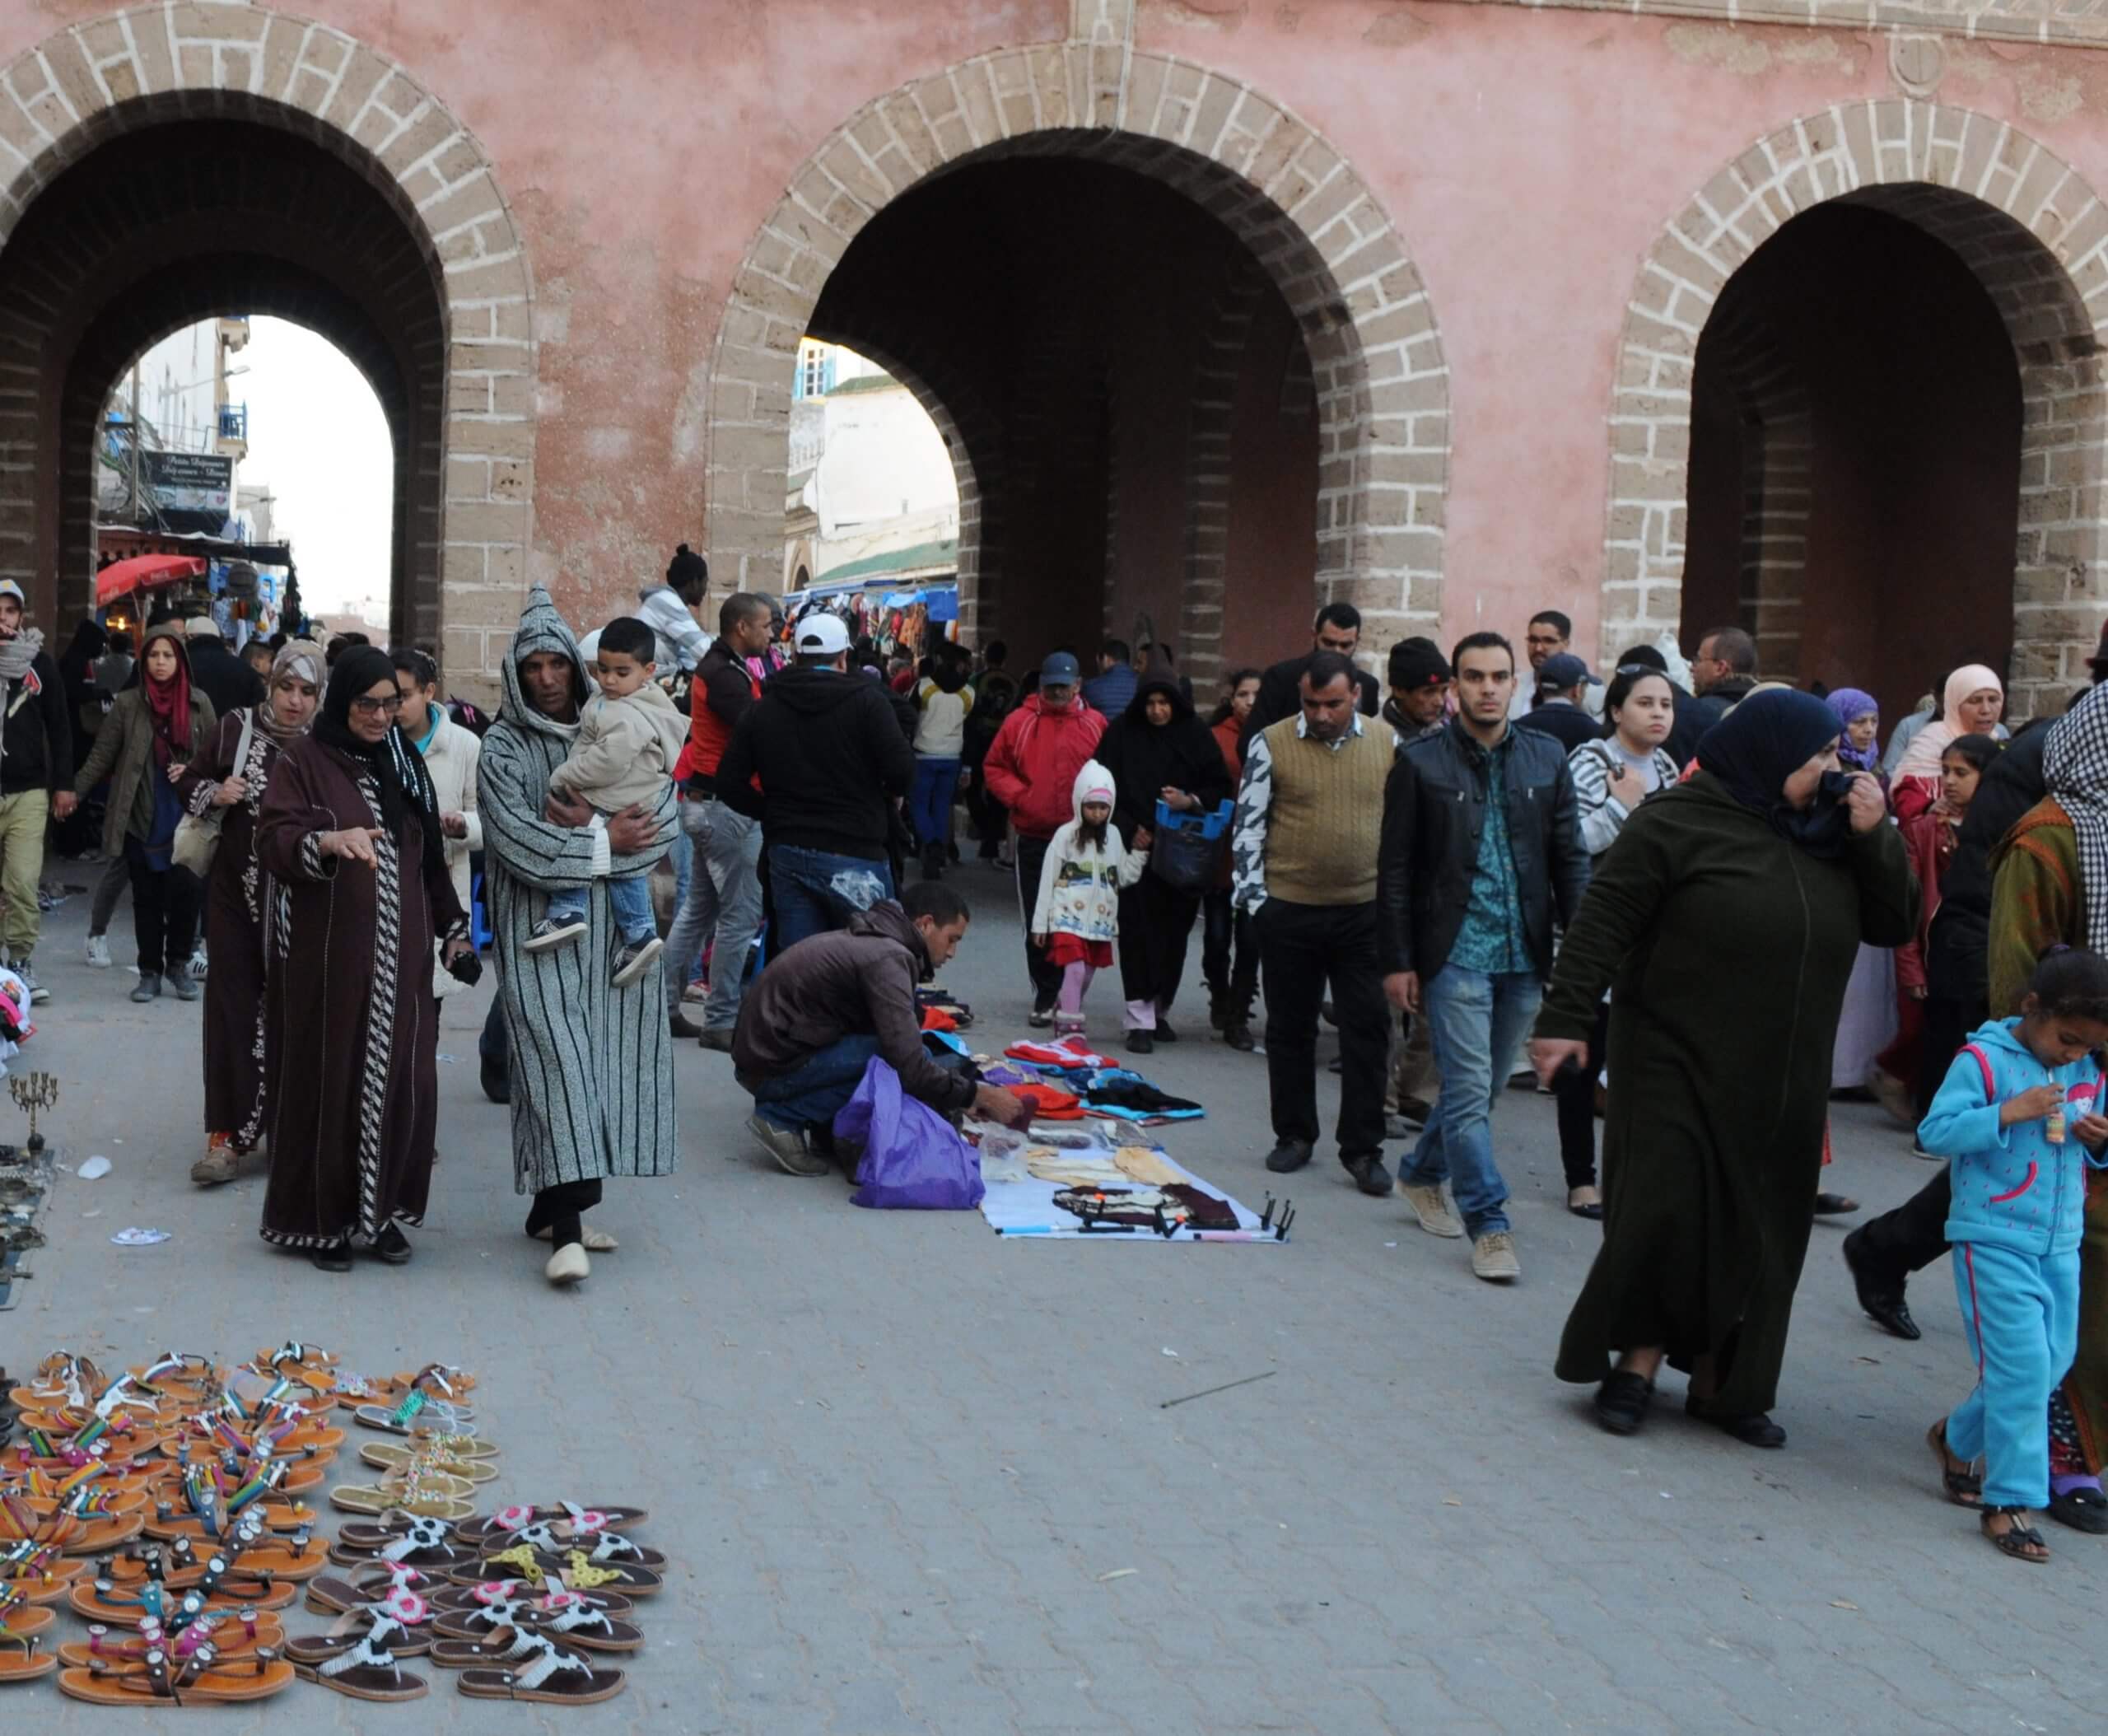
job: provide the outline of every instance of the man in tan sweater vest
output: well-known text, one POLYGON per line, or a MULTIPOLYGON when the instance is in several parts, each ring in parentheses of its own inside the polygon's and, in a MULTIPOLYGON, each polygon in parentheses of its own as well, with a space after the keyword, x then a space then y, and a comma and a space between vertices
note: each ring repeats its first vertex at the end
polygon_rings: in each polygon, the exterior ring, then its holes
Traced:
POLYGON ((1386 1197, 1392 1183, 1383 1160, 1384 1073, 1389 1029, 1381 980, 1377 894, 1384 785, 1397 747, 1390 726, 1359 713, 1354 666, 1345 656, 1320 652, 1300 679, 1299 714, 1265 728, 1250 740, 1233 832, 1233 902, 1252 916, 1262 955, 1266 1010, 1266 1039, 1275 1146, 1265 1161, 1271 1172, 1290 1173, 1309 1162, 1318 1136, 1315 1049, 1319 1009, 1328 980, 1340 1030, 1343 1068, 1337 1137, 1341 1160, 1364 1193, 1386 1197))

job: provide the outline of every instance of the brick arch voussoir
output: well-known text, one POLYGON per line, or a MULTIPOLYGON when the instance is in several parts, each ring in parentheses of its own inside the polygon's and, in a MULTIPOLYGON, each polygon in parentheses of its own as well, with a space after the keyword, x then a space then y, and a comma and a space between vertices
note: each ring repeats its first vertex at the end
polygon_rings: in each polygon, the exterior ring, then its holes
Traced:
POLYGON ((1427 291, 1403 241, 1373 190, 1314 128, 1247 85, 1187 60, 1131 50, 1112 70, 1083 43, 998 50, 912 82, 870 102, 813 151, 757 233, 735 278, 713 354, 707 516, 712 557, 746 577, 781 563, 781 530, 764 503, 781 497, 795 352, 828 276, 866 223, 901 193, 957 166, 992 157, 1039 154, 1100 161, 1151 175, 1210 212, 1247 245, 1299 321, 1315 365, 1326 482, 1321 489, 1317 570, 1319 599, 1351 600, 1372 618, 1372 642, 1439 624, 1449 442, 1448 368, 1427 291))
POLYGON ((175 119, 229 116, 281 128, 320 145, 358 170, 392 205, 435 277, 445 309, 444 532, 435 530, 437 599, 402 624, 445 640, 449 664, 469 688, 495 673, 524 597, 532 523, 535 359, 530 266, 511 208, 482 145, 444 103, 399 65, 343 30, 261 7, 221 0, 164 0, 82 20, 49 36, 0 69, 0 247, 40 192, 68 166, 118 133, 175 119))
POLYGON ((1719 170, 1666 226, 1642 264, 1624 324, 1614 384, 1601 632, 1602 651, 1678 627, 1692 384, 1699 335, 1733 272, 1794 215, 1830 199, 1864 203, 1905 218, 1950 247, 1978 278, 2009 332, 2029 408, 2023 439, 2022 532, 2015 563, 2015 647, 2008 686, 2019 716, 2048 709, 2082 681, 2108 592, 2108 412, 2101 356, 2108 323, 2108 208, 2072 166, 2009 123, 1960 107, 1894 99, 1837 105, 1781 128, 1719 170))

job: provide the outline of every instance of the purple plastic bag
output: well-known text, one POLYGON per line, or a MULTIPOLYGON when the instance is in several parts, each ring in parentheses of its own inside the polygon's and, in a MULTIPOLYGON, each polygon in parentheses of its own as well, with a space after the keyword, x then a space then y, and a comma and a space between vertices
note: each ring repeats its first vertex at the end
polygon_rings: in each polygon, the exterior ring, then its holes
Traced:
POLYGON ((985 1191, 977 1155, 944 1118, 925 1104, 902 1093, 897 1073, 882 1057, 873 1056, 855 1093, 834 1118, 833 1130, 837 1141, 863 1150, 852 1205, 876 1209, 967 1210, 978 1207, 985 1191))

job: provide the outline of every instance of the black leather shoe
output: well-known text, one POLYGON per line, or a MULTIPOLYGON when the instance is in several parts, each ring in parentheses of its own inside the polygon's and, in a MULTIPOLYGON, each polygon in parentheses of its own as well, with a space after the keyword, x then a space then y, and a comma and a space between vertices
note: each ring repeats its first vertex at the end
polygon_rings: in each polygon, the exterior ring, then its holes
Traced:
POLYGON ((347 1272, 352 1268, 349 1244, 340 1241, 312 1249, 310 1256, 312 1264, 319 1270, 333 1272, 347 1272))
POLYGON ((1178 1033, 1159 1015, 1152 1034, 1154 1040, 1159 1043, 1175 1043, 1180 1040, 1178 1033))
POLYGON ((370 1251, 375 1258, 391 1265, 406 1265, 412 1258, 412 1247, 398 1225, 391 1221, 383 1227, 372 1240, 370 1251))
POLYGON ((1154 1045, 1151 1031, 1136 1028, 1127 1032, 1124 1045, 1129 1052, 1138 1054, 1153 1053, 1154 1045))
POLYGON ((1594 1412, 1601 1426, 1616 1435, 1630 1435, 1641 1428, 1649 1408, 1654 1388, 1653 1380, 1627 1370, 1611 1372, 1602 1381, 1593 1400, 1594 1412))
POLYGON ((1863 1248, 1864 1226, 1849 1234, 1841 1244, 1843 1257, 1854 1281, 1857 1299, 1864 1313, 1885 1329, 1905 1341, 1918 1341, 1922 1336, 1905 1301, 1905 1280, 1887 1278, 1875 1271, 1863 1248))
POLYGON ((1392 1175, 1383 1163, 1380 1154, 1372 1153, 1352 1158, 1342 1157, 1341 1161, 1361 1192, 1372 1197, 1388 1198, 1392 1192, 1393 1185, 1392 1175))
POLYGON ((1240 1052, 1250 1052, 1257 1048, 1257 1040, 1248 1022, 1242 1019, 1234 1019, 1223 1029, 1223 1040, 1226 1045, 1240 1052))
POLYGON ((674 1038, 691 1041, 699 1038, 702 1034, 702 1027, 695 1024, 678 1009, 669 1012, 668 1021, 669 1034, 674 1038))
POLYGON ((2108 1534, 2108 1499, 2099 1488, 2080 1486, 2052 1497, 2047 1510, 2051 1518, 2073 1528, 2092 1534, 2108 1534))
POLYGON ((1306 1166, 1312 1159, 1313 1146, 1307 1142, 1292 1139, 1285 1139, 1279 1141, 1265 1160, 1265 1166, 1270 1171, 1279 1174, 1290 1173, 1306 1166))
POLYGON ((1769 1449, 1783 1448, 1787 1440, 1787 1432, 1764 1413, 1752 1413, 1735 1416, 1719 1416, 1707 1414, 1693 1408, 1696 1401, 1687 1401, 1686 1414, 1732 1436, 1746 1445, 1769 1449))

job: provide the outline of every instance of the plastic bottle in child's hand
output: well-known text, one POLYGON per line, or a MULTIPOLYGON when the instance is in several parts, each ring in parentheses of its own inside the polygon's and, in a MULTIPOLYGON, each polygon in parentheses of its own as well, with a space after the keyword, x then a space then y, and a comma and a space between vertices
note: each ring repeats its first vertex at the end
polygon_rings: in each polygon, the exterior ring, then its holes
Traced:
POLYGON ((2061 1145, 2065 1141, 2067 1132, 2065 1112, 2063 1103, 2059 1102, 2045 1117, 2045 1136, 2048 1142, 2053 1145, 2061 1145))

